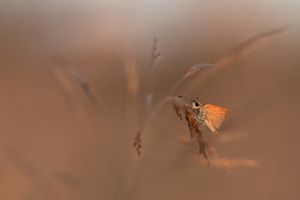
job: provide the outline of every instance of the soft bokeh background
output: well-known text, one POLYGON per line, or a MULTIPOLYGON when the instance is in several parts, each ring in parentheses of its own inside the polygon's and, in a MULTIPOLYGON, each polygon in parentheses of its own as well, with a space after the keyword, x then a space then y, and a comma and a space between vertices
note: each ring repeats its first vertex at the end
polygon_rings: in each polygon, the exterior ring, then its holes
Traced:
POLYGON ((0 5, 0 85, 1 89, 0 106, 0 145, 0 200, 58 200, 141 199, 145 200, 162 199, 208 199, 300 199, 299 184, 300 177, 299 144, 299 124, 300 50, 300 1, 292 0, 216 1, 153 0, 133 1, 79 1, 1 0, 0 5), (197 147, 191 148, 180 143, 178 136, 188 136, 187 124, 177 118, 170 105, 166 106, 148 126, 143 138, 143 157, 137 160, 132 144, 135 132, 144 119, 147 112, 144 100, 148 90, 149 70, 153 37, 157 36, 162 55, 154 72, 154 103, 163 98, 167 91, 185 72, 190 66, 201 61, 212 63, 230 52, 233 48, 255 35, 281 27, 289 27, 287 32, 256 45, 252 52, 228 68, 219 71, 203 82, 200 75, 185 83, 177 93, 190 98, 198 96, 203 101, 231 108, 232 114, 221 130, 219 136, 207 137, 221 155, 234 159, 251 159, 259 161, 257 167, 242 166, 233 168, 209 167, 198 163, 197 147), (129 63, 137 68, 140 82, 137 97, 127 95, 125 67, 129 63), (83 79, 89 82, 93 95, 86 95, 79 84, 83 79))

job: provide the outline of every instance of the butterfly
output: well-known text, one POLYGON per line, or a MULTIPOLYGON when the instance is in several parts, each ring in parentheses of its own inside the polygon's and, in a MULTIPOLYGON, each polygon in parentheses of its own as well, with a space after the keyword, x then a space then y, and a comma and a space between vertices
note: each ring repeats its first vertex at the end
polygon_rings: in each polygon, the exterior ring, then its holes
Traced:
POLYGON ((218 129, 219 129, 229 114, 229 109, 214 105, 201 103, 197 100, 192 100, 192 104, 191 106, 194 112, 194 114, 196 118, 200 124, 205 126, 213 133, 217 133, 218 129))
MULTIPOLYGON (((201 103, 199 102, 197 97, 197 99, 189 100, 187 100, 191 103, 184 105, 193 111, 192 112, 194 117, 199 124, 199 125, 203 125, 209 129, 211 133, 212 133, 216 134, 218 130, 227 118, 229 114, 229 109, 215 105, 211 104, 201 103)), ((182 99, 181 95, 179 97, 182 99)))
POLYGON ((197 98, 192 100, 186 99, 181 96, 177 97, 173 97, 173 108, 179 118, 182 120, 184 115, 187 122, 189 129, 191 139, 196 136, 198 140, 199 149, 199 153, 203 154, 209 165, 208 154, 215 156, 217 155, 215 153, 205 140, 202 135, 201 126, 207 127, 211 133, 216 134, 218 130, 228 116, 229 112, 229 109, 218 106, 212 104, 200 103, 197 98))

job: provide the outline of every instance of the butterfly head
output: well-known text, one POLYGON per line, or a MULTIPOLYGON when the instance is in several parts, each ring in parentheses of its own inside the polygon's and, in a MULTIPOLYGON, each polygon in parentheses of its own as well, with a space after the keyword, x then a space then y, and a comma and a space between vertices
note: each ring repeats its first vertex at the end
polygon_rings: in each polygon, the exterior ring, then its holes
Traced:
POLYGON ((192 105, 192 109, 199 109, 203 107, 203 104, 201 103, 197 100, 192 100, 192 104, 190 105, 192 105))

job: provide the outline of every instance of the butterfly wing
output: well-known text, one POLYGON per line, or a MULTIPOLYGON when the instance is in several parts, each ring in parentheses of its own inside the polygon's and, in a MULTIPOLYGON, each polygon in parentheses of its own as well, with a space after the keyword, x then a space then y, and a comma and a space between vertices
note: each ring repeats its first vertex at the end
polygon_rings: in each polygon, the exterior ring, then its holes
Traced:
POLYGON ((205 104, 203 107, 203 108, 205 112, 205 124, 212 133, 216 133, 219 128, 227 117, 229 113, 229 109, 217 106, 210 104, 205 104))

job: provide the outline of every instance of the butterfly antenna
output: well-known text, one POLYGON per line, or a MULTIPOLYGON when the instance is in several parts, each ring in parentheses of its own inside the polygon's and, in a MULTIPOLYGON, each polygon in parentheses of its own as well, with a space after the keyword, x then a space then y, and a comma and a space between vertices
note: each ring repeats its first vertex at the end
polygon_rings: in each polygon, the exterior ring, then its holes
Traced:
POLYGON ((177 96, 180 98, 186 101, 191 102, 192 100, 184 97, 182 96, 177 96))

